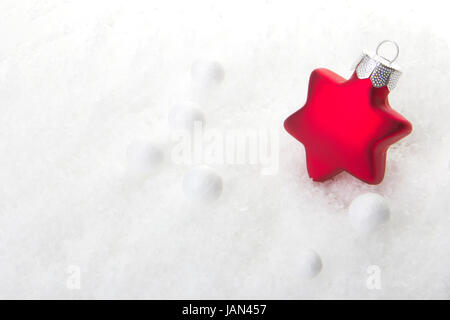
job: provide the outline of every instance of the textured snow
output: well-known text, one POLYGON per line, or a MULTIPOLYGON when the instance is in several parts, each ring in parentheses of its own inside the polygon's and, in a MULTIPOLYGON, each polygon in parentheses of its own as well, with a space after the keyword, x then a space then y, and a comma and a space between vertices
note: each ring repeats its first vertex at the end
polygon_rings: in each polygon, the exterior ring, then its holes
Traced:
POLYGON ((443 1, 376 2, 348 1, 28 1, 2 0, 0 6, 0 298, 263 298, 284 299, 307 298, 381 298, 450 299, 450 164, 449 23, 443 1), (371 187, 345 174, 325 183, 312 183, 306 172, 303 146, 282 130, 282 120, 305 103, 309 73, 316 67, 326 67, 347 77, 363 49, 373 50, 380 40, 395 39, 401 47, 398 62, 404 72, 390 98, 391 105, 413 123, 414 132, 389 150, 385 182, 371 187), (213 165, 223 180, 223 193, 216 202, 204 206, 191 203, 183 196, 182 179, 191 166, 166 162, 159 173, 143 181, 130 180, 126 173, 126 150, 133 140, 146 140, 168 146, 167 114, 173 105, 190 99, 201 105, 209 128, 221 130, 265 127, 269 116, 279 122, 279 171, 272 175, 261 175, 257 165, 213 165), (365 192, 376 192, 386 197, 391 209, 390 221, 370 236, 359 236, 352 228, 346 212, 353 198, 365 192), (226 74, 222 83, 214 88, 197 88, 191 81, 191 63, 204 59, 220 62, 226 74), (315 279, 304 279, 300 275, 298 255, 310 247, 320 255, 324 267, 315 279), (369 265, 380 266, 382 289, 370 291, 366 285, 369 265), (81 269, 81 283, 79 291, 66 286, 72 265, 81 269))

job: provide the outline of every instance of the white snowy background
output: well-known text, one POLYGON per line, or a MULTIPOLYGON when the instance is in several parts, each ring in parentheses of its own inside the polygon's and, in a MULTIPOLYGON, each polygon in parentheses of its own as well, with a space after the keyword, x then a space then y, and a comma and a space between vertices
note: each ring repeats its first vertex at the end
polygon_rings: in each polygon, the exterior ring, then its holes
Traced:
POLYGON ((449 24, 445 1, 152 1, 52 1, 0 0, 0 298, 251 298, 294 299, 365 298, 450 299, 450 131, 450 75, 449 24), (363 49, 374 49, 380 40, 394 39, 401 46, 398 62, 404 73, 390 97, 391 105, 413 123, 413 133, 389 150, 385 180, 379 186, 369 186, 344 173, 326 183, 314 183, 307 177, 303 146, 282 129, 282 120, 304 104, 310 71, 322 66, 346 76, 363 49), (127 178, 126 170, 126 149, 133 139, 146 139, 163 143, 167 137, 167 114, 172 104, 192 98, 190 68, 196 59, 211 59, 222 63, 226 77, 219 87, 199 102, 205 114, 207 127, 223 130, 261 127, 267 123, 268 112, 279 122, 279 171, 273 175, 261 175, 258 166, 234 165, 213 166, 223 179, 223 195, 213 204, 197 206, 184 197, 180 182, 190 166, 174 165, 167 161, 159 173, 140 183, 127 178), (365 237, 355 232, 348 219, 347 209, 354 197, 369 191, 380 193, 390 202, 391 218, 381 229, 365 237), (299 251, 311 247, 322 256, 323 271, 311 280, 298 276, 299 251), (369 265, 380 266, 382 289, 370 291, 366 285, 369 265), (81 288, 76 291, 66 287, 69 265, 81 268, 81 288))

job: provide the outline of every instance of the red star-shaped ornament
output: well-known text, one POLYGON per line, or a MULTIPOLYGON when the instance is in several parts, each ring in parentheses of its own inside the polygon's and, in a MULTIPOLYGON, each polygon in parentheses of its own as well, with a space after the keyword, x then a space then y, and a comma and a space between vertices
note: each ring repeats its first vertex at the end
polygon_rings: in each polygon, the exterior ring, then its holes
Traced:
POLYGON ((366 73, 367 78, 360 79, 356 71, 351 78, 347 80, 327 69, 317 69, 313 71, 310 77, 308 94, 305 106, 287 118, 284 124, 286 131, 305 145, 306 159, 309 176, 316 181, 324 181, 343 171, 347 172, 369 184, 378 184, 383 180, 385 169, 386 153, 389 146, 409 134, 412 130, 411 123, 391 108, 388 101, 389 87, 389 75, 394 83, 394 69, 390 70, 375 62, 367 68, 367 64, 360 66, 361 74, 366 73))

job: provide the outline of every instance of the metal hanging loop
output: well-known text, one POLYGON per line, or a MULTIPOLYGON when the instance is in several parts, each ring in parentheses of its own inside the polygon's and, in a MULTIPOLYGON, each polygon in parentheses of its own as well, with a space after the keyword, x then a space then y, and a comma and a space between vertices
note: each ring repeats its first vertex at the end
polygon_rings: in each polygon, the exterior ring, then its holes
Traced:
POLYGON ((399 54, 399 47, 397 43, 391 40, 384 40, 380 42, 376 48, 376 55, 384 59, 390 63, 391 64, 396 60, 399 54), (394 45, 396 49, 396 54, 393 59, 390 60, 383 56, 379 55, 379 50, 382 45, 386 43, 390 43, 394 45))

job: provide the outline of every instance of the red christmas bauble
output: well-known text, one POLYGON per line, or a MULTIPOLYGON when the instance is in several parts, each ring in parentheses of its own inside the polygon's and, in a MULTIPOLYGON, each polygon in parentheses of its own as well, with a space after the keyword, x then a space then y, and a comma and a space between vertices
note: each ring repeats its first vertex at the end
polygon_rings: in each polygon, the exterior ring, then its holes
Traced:
POLYGON ((358 65, 352 77, 348 80, 327 69, 315 69, 310 76, 308 93, 306 105, 286 119, 284 125, 287 132, 304 144, 306 155, 307 169, 310 177, 316 181, 324 181, 343 171, 347 172, 369 184, 379 184, 383 179, 385 171, 386 153, 389 146, 409 134, 412 130, 412 126, 409 121, 393 110, 389 104, 388 97, 390 91, 394 86, 400 74, 398 70, 385 63, 377 56, 372 56, 365 54, 358 65))

